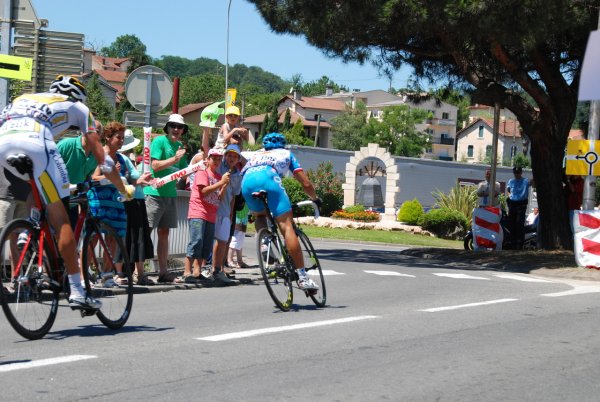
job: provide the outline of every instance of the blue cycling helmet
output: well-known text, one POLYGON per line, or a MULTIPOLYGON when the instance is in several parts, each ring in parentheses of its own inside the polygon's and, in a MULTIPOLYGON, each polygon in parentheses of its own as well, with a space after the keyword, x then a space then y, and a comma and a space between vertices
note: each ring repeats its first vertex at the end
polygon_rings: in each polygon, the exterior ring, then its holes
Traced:
POLYGON ((270 150, 274 149, 283 148, 286 146, 286 140, 284 135, 280 133, 273 132, 273 133, 266 134, 263 138, 262 143, 265 150, 270 150))

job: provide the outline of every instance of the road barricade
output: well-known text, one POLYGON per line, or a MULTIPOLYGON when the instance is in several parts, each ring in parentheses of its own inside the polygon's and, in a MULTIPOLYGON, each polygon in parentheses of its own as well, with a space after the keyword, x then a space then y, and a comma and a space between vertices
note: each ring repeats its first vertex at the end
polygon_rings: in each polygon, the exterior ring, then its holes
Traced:
POLYGON ((478 207, 473 210, 472 219, 473 243, 473 250, 502 250, 503 235, 503 231, 500 223, 501 215, 500 207, 478 207))

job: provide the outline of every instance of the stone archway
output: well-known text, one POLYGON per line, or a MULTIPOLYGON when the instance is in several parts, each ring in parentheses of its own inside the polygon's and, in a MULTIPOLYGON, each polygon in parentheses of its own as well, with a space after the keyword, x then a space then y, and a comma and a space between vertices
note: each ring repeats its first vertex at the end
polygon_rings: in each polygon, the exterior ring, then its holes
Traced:
POLYGON ((385 208, 384 219, 390 219, 395 220, 395 195, 399 190, 399 177, 398 168, 392 156, 385 148, 381 148, 378 144, 369 143, 367 147, 361 147, 350 159, 346 166, 346 181, 342 187, 344 191, 344 207, 355 205, 356 199, 356 175, 357 169, 363 160, 372 157, 380 159, 384 164, 386 168, 386 186, 384 198, 384 204, 385 208))

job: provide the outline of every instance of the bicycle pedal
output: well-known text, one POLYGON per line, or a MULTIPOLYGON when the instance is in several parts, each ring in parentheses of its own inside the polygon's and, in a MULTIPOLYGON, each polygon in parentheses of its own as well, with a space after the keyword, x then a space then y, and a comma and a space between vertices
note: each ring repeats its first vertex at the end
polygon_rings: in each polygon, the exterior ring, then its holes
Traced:
MULTIPOLYGON (((81 317, 83 318, 87 316, 92 316, 96 314, 96 310, 86 309, 79 309, 80 311, 81 317)), ((74 308, 73 308, 71 309, 76 309, 74 308)))
POLYGON ((314 289, 310 289, 312 290, 305 290, 304 293, 305 291, 305 295, 308 299, 309 296, 313 296, 317 294, 318 292, 318 290, 314 289))

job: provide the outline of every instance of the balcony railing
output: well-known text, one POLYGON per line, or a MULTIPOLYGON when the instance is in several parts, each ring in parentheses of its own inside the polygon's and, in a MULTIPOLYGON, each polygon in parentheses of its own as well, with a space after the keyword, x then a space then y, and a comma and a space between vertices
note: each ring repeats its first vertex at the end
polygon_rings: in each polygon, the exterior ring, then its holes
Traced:
POLYGON ((440 144, 445 145, 454 145, 454 139, 452 138, 447 138, 441 137, 440 140, 440 144))
POLYGON ((426 119, 426 124, 442 126, 455 126, 456 124, 455 120, 451 119, 446 119, 435 118, 431 119, 426 119))

